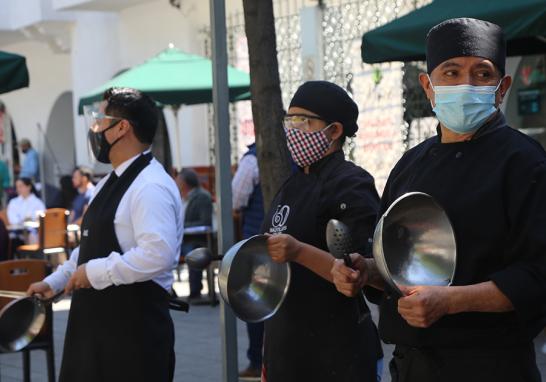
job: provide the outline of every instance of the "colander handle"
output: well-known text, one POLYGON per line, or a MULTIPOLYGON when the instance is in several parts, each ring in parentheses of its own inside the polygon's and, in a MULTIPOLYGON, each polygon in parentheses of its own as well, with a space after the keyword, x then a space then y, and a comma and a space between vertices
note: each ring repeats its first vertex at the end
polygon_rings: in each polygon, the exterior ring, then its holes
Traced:
MULTIPOLYGON (((370 316, 370 312, 365 300, 364 291, 361 289, 355 297, 357 301, 357 305, 358 315, 357 322, 360 323, 370 316)), ((349 254, 344 254, 343 257, 344 262, 347 267, 352 268, 353 263, 351 259, 349 254)))

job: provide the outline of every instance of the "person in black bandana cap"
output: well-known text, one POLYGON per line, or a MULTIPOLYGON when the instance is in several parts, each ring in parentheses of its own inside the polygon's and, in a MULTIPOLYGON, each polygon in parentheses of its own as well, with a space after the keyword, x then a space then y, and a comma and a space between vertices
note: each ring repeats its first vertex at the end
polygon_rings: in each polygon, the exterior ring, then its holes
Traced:
MULTIPOLYGON (((268 382, 326 381, 331 382, 375 382, 377 378, 377 364, 382 355, 376 328, 369 315, 359 321, 357 301, 339 294, 333 285, 330 270, 334 257, 328 253, 325 235, 327 222, 334 218, 344 222, 354 234, 354 250, 363 255, 370 255, 369 239, 372 235, 379 199, 372 176, 361 168, 346 160, 341 149, 346 136, 353 136, 357 130, 358 107, 344 89, 332 83, 324 81, 309 81, 300 86, 294 95, 283 123, 291 156, 299 168, 278 191, 264 220, 261 231, 271 235, 268 239, 269 254, 276 262, 289 262, 291 270, 291 282, 286 298, 276 314, 265 322, 263 377, 268 382)), ((364 304, 364 313, 369 312, 364 304)))
POLYGON ((505 74, 506 45, 501 27, 482 20, 460 18, 445 21, 431 29, 427 37, 427 72, 420 75, 421 84, 439 121, 438 134, 406 152, 391 172, 382 198, 380 212, 384 213, 391 203, 406 192, 418 191, 430 194, 446 211, 456 232, 457 264, 451 287, 427 286, 403 287, 401 297, 387 287, 378 273, 374 260, 366 260, 356 272, 336 262, 332 270, 337 288, 346 295, 353 295, 362 278, 366 281, 368 296, 380 304, 379 330, 383 341, 396 345, 390 368, 393 382, 465 381, 528 382, 540 381, 541 377, 536 364, 533 340, 546 324, 546 153, 536 141, 508 126, 499 107, 511 84, 511 78, 505 74))

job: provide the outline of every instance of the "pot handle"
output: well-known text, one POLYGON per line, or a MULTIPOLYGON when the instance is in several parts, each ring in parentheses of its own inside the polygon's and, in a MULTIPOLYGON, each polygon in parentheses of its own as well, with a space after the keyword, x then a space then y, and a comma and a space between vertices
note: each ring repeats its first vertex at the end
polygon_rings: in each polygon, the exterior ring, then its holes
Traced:
POLYGON ((171 297, 169 300, 169 309, 171 310, 175 310, 185 312, 189 312, 189 304, 186 302, 177 297, 171 297))
POLYGON ((55 303, 61 300, 65 293, 64 294, 64 290, 61 290, 61 291, 57 293, 51 297, 46 299, 41 299, 37 296, 35 297, 39 298, 41 302, 45 305, 52 304, 50 303, 55 303))

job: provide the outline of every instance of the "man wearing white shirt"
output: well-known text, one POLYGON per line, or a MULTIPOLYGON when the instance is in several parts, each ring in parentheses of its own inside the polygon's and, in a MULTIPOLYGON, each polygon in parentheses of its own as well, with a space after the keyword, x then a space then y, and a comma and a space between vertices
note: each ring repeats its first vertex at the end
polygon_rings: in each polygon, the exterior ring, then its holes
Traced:
POLYGON ((92 182, 92 170, 83 166, 79 166, 74 169, 72 176, 72 184, 77 189, 78 193, 72 202, 72 206, 69 219, 69 223, 75 223, 80 225, 84 213, 95 190, 95 186, 92 182))
POLYGON ((151 155, 150 148, 157 125, 157 111, 153 101, 136 90, 124 88, 115 88, 105 91, 104 100, 98 113, 86 111, 87 116, 92 117, 88 138, 95 157, 101 162, 112 163, 115 170, 99 182, 82 221, 80 246, 73 251, 70 259, 42 282, 31 285, 28 292, 49 295, 64 288, 66 292, 73 292, 61 369, 60 381, 171 381, 174 373, 174 330, 168 307, 168 299, 173 280, 172 270, 178 262, 183 228, 180 195, 174 181, 151 155))

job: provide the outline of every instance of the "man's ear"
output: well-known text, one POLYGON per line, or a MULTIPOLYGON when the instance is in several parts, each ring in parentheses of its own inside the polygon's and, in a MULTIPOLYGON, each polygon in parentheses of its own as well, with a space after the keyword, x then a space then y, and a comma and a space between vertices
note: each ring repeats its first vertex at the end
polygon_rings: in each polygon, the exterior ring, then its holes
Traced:
POLYGON ((426 73, 420 73, 419 76, 419 81, 425 93, 427 98, 431 103, 433 106, 434 104, 434 93, 429 77, 426 73))
POLYGON ((118 126, 119 126, 120 131, 120 135, 122 134, 126 134, 127 132, 133 128, 131 124, 128 120, 124 119, 122 119, 118 126))
POLYGON ((501 81, 496 97, 496 106, 499 107, 508 91, 512 83, 512 77, 510 76, 505 76, 501 81))

